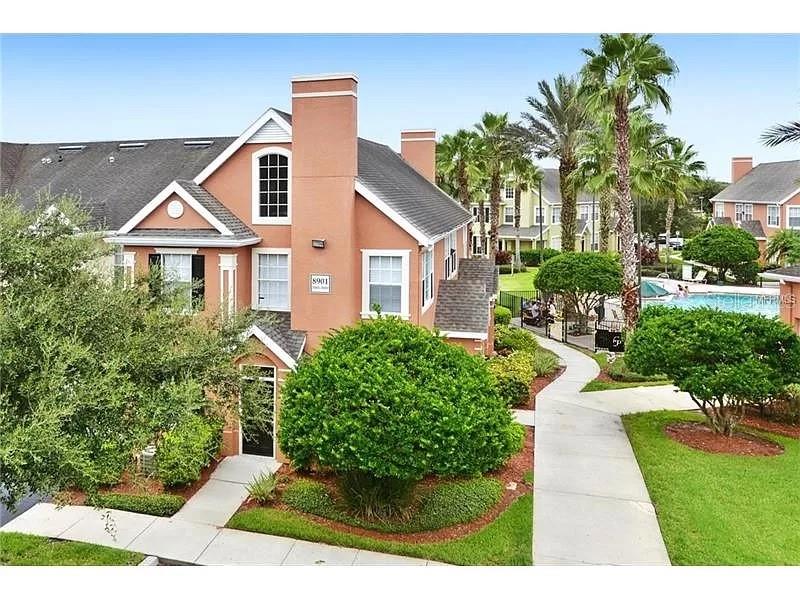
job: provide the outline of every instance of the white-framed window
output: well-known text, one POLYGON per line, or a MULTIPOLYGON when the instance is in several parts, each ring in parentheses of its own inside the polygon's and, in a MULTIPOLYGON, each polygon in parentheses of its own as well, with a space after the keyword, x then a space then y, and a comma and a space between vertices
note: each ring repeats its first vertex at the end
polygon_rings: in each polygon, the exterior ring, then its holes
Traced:
POLYGON ((290 251, 287 249, 255 248, 253 252, 252 270, 253 274, 253 292, 252 307, 256 310, 264 310, 289 311, 291 306, 290 297, 290 251))
POLYGON ((479 215, 479 209, 478 205, 473 205, 472 208, 472 213, 473 217, 477 219, 479 215))
POLYGON ((743 207, 744 205, 740 203, 736 203, 735 206, 735 221, 736 223, 740 223, 742 221, 743 217, 743 207))
POLYGON ((513 183, 507 183, 504 188, 504 196, 506 200, 514 200, 516 196, 516 189, 513 183))
POLYGON ((433 247, 422 252, 421 259, 421 265, 420 269, 421 277, 421 304, 424 309, 428 307, 432 302, 434 294, 434 290, 433 247))
POLYGON ((579 219, 587 221, 590 219, 590 214, 591 206, 586 204, 584 205, 579 205, 579 219))
POLYGON ((409 318, 409 262, 410 250, 384 250, 362 250, 362 317, 372 316, 376 314, 375 306, 379 307, 381 314, 397 315, 403 318, 409 318))
POLYGON ((114 280, 118 283, 125 286, 130 285, 134 282, 135 272, 135 252, 124 252, 122 246, 116 246, 114 254, 114 280))
POLYGON ((534 219, 534 224, 536 225, 540 225, 544 223, 544 211, 543 207, 541 208, 537 207, 535 208, 534 219))
POLYGON ((743 217, 745 221, 749 221, 753 220, 753 204, 749 203, 745 203, 743 207, 743 217))
POLYGON ((514 225, 514 221, 515 211, 513 206, 505 206, 504 209, 504 224, 514 225))
POLYGON ((771 227, 780 227, 780 209, 778 205, 769 205, 767 208, 767 225, 771 227))
POLYGON ((444 275, 445 279, 450 279, 457 271, 458 266, 457 247, 457 238, 456 231, 452 231, 445 236, 444 241, 444 275))
POLYGON ((177 248, 155 248, 156 253, 150 256, 150 266, 160 268, 161 285, 164 292, 176 295, 182 305, 185 312, 189 312, 194 308, 201 308, 204 295, 204 257, 198 253, 197 249, 177 248))
POLYGON ((252 160, 253 183, 252 188, 252 219, 254 224, 290 224, 291 174, 291 152, 285 148, 277 147, 268 147, 253 153, 252 160))
MULTIPOLYGON (((476 223, 479 222, 479 212, 480 208, 479 205, 472 205, 472 213, 476 223)), ((487 224, 490 220, 490 207, 488 204, 484 204, 484 220, 487 224)))
POLYGON ((715 217, 717 217, 721 218, 725 216, 725 207, 723 202, 718 202, 714 203, 715 217))
POLYGON ((486 243, 484 239, 483 243, 481 243, 480 235, 474 235, 472 238, 472 251, 473 255, 480 255, 484 254, 485 247, 486 243))
POLYGON ((550 241, 550 246, 552 249, 559 250, 561 249, 561 238, 559 237, 552 237, 550 241))
POLYGON ((561 207, 559 206, 554 206, 552 209, 552 224, 560 224, 561 222, 561 207))
POLYGON ((787 208, 787 227, 794 229, 800 229, 800 206, 791 206, 787 208))

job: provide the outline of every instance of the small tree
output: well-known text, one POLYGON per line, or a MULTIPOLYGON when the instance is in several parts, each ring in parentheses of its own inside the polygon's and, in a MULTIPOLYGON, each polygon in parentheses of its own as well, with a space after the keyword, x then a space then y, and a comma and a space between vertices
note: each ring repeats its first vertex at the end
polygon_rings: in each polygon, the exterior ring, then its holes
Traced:
POLYGON ((756 262, 759 257, 759 248, 758 243, 752 234, 742 229, 724 225, 718 225, 710 228, 686 243, 682 253, 684 259, 697 261, 716 268, 720 282, 724 282, 726 273, 730 270, 747 270, 747 264, 756 262))
POLYGON ((619 261, 611 255, 595 253, 564 253, 548 260, 542 265, 536 274, 534 282, 536 288, 545 292, 562 294, 567 304, 578 314, 584 329, 591 310, 596 306, 602 296, 612 296, 620 293, 622 281, 622 271, 619 261))
POLYGON ((625 359, 630 368, 644 375, 665 374, 683 391, 687 392, 706 417, 711 428, 717 433, 731 435, 742 416, 745 404, 760 404, 783 393, 787 384, 800 380, 800 339, 785 323, 755 315, 721 311, 705 308, 690 310, 659 306, 645 309, 638 327, 629 337, 625 359))
POLYGON ((316 465, 335 470, 348 487, 345 498, 361 497, 365 505, 351 506, 367 514, 390 515, 402 509, 409 496, 397 490, 409 490, 425 475, 475 475, 498 467, 521 446, 522 432, 496 391, 485 361, 449 344, 430 331, 395 318, 382 317, 342 329, 324 341, 320 349, 288 376, 282 391, 279 439, 280 447, 298 469, 316 465))

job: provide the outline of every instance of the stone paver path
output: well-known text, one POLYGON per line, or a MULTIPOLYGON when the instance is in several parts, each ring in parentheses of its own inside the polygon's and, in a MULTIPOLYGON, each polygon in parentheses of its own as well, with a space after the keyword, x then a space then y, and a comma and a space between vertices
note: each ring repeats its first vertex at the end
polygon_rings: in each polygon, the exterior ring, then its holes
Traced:
POLYGON ((559 355, 567 370, 537 395, 534 461, 534 563, 538 565, 573 564, 670 565, 656 516, 637 462, 620 419, 621 414, 662 409, 696 408, 687 397, 668 386, 585 393, 579 393, 583 386, 599 374, 599 367, 594 360, 579 351, 549 339, 538 338, 541 345, 559 355))
POLYGON ((173 518, 157 517, 115 510, 107 511, 85 506, 64 506, 60 508, 51 503, 40 503, 1 528, 3 532, 9 531, 86 542, 135 551, 171 562, 205 565, 251 565, 255 566, 304 565, 397 565, 420 566, 439 564, 421 559, 392 555, 218 527, 212 525, 173 518))

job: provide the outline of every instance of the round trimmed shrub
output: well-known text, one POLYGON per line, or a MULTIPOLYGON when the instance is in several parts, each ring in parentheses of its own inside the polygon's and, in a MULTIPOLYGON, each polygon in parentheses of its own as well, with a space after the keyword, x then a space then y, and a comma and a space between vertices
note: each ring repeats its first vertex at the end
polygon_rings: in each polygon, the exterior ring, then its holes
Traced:
POLYGON ((534 366, 534 354, 524 351, 518 351, 506 356, 496 356, 488 361, 488 367, 495 379, 497 391, 503 400, 510 406, 520 406, 526 404, 530 396, 530 385, 536 374, 534 366))
POLYGON ((507 350, 516 351, 535 352, 539 347, 535 337, 530 332, 518 327, 512 327, 498 324, 495 329, 495 334, 494 347, 496 351, 500 351, 507 350))
POLYGON ((511 310, 503 306, 495 306, 494 320, 495 324, 509 325, 511 320, 511 310))
MULTIPOLYGON (((395 479, 417 481, 427 475, 476 475, 498 467, 522 446, 523 432, 498 394, 483 359, 468 354, 461 348, 447 343, 431 331, 392 317, 381 317, 344 328, 325 340, 318 351, 299 365, 283 385, 278 444, 298 469, 316 465, 330 468, 341 474, 365 473, 370 478, 386 478, 386 490, 396 489, 395 479)), ((359 480, 358 475, 348 475, 349 483, 359 480)))
POLYGON ((192 414, 180 422, 158 442, 156 456, 156 474, 167 487, 176 487, 188 485, 198 480, 204 467, 208 465, 220 449, 222 430, 222 422, 210 420, 196 414, 192 414))

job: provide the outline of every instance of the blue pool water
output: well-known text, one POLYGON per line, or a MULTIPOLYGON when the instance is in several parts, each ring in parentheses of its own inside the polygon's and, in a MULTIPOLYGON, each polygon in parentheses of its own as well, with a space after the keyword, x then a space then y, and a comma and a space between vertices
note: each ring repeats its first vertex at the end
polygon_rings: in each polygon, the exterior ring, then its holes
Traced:
POLYGON ((674 298, 665 304, 689 309, 701 307, 709 307, 728 312, 739 312, 763 315, 769 317, 777 317, 779 313, 779 296, 773 295, 725 293, 691 293, 685 298, 674 298))

